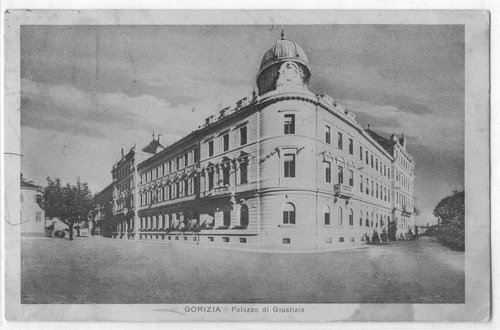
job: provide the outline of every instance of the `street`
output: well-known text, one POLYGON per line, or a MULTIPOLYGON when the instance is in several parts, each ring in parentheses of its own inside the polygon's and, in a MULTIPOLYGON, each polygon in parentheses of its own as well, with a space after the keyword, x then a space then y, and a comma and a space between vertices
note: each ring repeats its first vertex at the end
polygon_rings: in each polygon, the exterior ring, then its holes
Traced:
POLYGON ((94 237, 72 240, 42 238, 22 238, 21 255, 21 291, 23 304, 64 303, 288 303, 464 303, 464 253, 452 251, 429 238, 422 237, 415 241, 398 242, 347 250, 312 253, 264 253, 213 248, 199 246, 158 244, 94 237))

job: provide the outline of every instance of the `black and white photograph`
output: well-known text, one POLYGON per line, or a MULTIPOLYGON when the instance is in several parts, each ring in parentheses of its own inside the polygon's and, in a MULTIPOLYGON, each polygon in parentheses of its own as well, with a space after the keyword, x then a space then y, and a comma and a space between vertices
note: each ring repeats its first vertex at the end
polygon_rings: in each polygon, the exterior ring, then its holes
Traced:
POLYGON ((5 12, 6 23, 17 23, 16 30, 6 26, 5 143, 5 234, 19 252, 6 260, 6 301, 16 301, 9 319, 41 321, 241 320, 248 321, 481 321, 489 318, 489 207, 488 56, 489 20, 485 12, 342 12, 232 11, 233 20, 223 11, 204 12, 20 11, 5 12), (113 316, 114 305, 120 305, 127 315, 113 316), (468 182, 471 167, 478 169, 475 183, 468 182), (53 312, 64 305, 74 312, 61 315, 53 312), (468 70, 475 62, 484 66, 469 76, 468 70))

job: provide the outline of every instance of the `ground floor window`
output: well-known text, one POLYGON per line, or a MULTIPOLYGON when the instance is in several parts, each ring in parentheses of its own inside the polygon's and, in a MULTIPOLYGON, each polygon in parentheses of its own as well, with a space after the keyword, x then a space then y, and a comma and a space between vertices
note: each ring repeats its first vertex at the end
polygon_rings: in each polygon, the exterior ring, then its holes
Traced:
POLYGON ((240 214, 240 225, 244 227, 247 227, 249 222, 249 216, 248 207, 246 204, 242 204, 244 205, 241 205, 240 214))
POLYGON ((330 226, 330 210, 329 206, 325 206, 324 209, 324 224, 328 226, 329 224, 330 226))
POLYGON ((223 213, 223 224, 225 227, 229 227, 230 225, 231 219, 231 215, 230 210, 224 210, 223 213))

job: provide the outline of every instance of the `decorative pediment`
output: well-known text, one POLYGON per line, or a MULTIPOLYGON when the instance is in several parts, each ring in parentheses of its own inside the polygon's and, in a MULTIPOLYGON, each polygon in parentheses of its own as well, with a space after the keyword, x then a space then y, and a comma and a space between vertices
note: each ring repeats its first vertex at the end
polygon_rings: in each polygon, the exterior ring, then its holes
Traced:
POLYGON ((347 162, 343 156, 340 155, 335 158, 337 162, 338 163, 347 164, 347 162))
POLYGON ((322 156, 323 160, 323 162, 332 162, 335 157, 330 151, 324 151, 319 154, 322 156))

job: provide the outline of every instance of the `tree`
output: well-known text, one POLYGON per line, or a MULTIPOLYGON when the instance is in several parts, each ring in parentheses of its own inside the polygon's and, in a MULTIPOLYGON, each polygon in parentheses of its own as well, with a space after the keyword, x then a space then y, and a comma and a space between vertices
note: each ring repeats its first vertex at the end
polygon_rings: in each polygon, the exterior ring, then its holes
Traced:
POLYGON ((397 226, 396 221, 391 221, 389 222, 388 239, 391 241, 396 241, 397 239, 396 235, 397 233, 397 226))
POLYGON ((68 183, 63 187, 59 178, 53 179, 47 177, 48 184, 44 191, 42 205, 47 217, 52 218, 57 217, 62 222, 68 226, 69 230, 69 239, 73 240, 73 228, 75 224, 83 221, 87 221, 92 218, 95 211, 95 202, 87 183, 81 182, 78 177, 75 186, 68 183))
POLYGON ((438 240, 444 244, 449 246, 454 249, 461 250, 465 250, 465 201, 464 199, 465 195, 464 191, 458 191, 454 190, 452 195, 444 198, 438 203, 433 212, 434 215, 440 219, 440 227, 437 234, 438 240))

